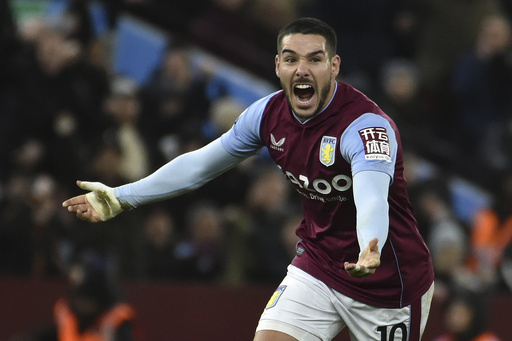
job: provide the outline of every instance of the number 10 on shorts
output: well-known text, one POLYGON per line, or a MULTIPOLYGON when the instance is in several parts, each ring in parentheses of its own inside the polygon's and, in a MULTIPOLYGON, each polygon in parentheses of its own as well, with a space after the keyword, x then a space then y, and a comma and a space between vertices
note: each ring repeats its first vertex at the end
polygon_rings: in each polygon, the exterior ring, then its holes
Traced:
POLYGON ((407 328, 405 324, 404 323, 400 323, 391 327, 389 331, 389 339, 388 336, 388 327, 386 326, 382 326, 377 328, 381 335, 381 341, 395 341, 395 334, 399 328, 402 336, 400 340, 397 341, 403 341, 407 340, 407 328))

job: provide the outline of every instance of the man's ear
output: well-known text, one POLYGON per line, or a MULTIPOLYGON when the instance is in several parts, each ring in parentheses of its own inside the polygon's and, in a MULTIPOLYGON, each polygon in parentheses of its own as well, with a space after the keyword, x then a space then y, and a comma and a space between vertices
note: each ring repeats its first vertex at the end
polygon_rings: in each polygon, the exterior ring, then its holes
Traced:
POLYGON ((335 78, 338 76, 338 75, 340 71, 341 60, 340 56, 336 54, 332 59, 331 66, 331 73, 334 79, 335 78))
POLYGON ((275 58, 275 71, 276 75, 279 79, 280 76, 279 67, 280 62, 279 55, 276 55, 275 58))

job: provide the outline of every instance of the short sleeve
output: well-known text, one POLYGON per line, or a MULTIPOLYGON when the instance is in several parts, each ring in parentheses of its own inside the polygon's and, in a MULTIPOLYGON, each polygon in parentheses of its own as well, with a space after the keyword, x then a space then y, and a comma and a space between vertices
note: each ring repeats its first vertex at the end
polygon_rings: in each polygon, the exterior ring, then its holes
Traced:
POLYGON ((383 172, 389 175, 393 178, 397 152, 398 145, 395 132, 391 126, 390 122, 382 116, 367 112, 352 122, 342 135, 340 142, 340 148, 342 156, 351 164, 352 172, 353 176, 361 171, 378 171, 383 172))

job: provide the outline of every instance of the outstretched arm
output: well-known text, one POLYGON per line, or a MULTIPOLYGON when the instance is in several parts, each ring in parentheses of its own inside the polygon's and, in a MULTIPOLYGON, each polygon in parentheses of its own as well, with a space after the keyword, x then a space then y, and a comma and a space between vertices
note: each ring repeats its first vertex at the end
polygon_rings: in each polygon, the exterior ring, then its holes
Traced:
POLYGON ((246 157, 237 157, 230 154, 223 147, 221 141, 218 139, 200 149, 180 156, 166 164, 149 176, 136 182, 115 188, 111 188, 101 183, 77 181, 78 186, 91 192, 64 201, 63 206, 71 212, 75 212, 78 218, 86 221, 97 222, 109 220, 125 210, 137 207, 146 204, 171 198, 193 190, 197 188, 243 161, 246 157))
POLYGON ((388 194, 389 190, 390 176, 386 173, 375 171, 361 171, 355 175, 353 180, 354 198, 357 210, 357 235, 361 252, 356 263, 345 262, 345 269, 351 275, 355 277, 365 277, 374 273, 376 269, 380 266, 380 256, 382 248, 387 239, 389 227, 389 215, 388 194))

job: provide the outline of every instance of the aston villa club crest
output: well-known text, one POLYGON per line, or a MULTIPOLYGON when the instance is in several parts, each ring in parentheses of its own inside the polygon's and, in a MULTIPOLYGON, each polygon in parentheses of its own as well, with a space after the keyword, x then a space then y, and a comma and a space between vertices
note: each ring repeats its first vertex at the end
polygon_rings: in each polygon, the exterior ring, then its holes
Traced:
POLYGON ((287 287, 286 285, 280 285, 274 293, 268 302, 265 309, 269 309, 275 306, 277 303, 279 299, 287 287))
POLYGON ((335 160, 335 152, 337 140, 337 137, 323 136, 322 141, 320 147, 319 157, 322 164, 326 166, 330 166, 334 164, 335 160))

